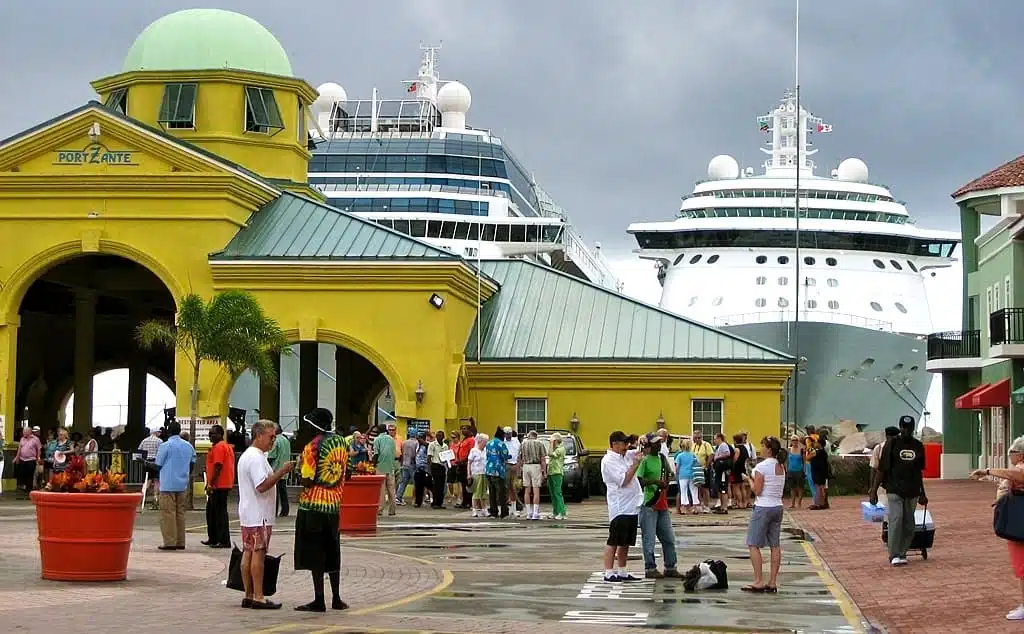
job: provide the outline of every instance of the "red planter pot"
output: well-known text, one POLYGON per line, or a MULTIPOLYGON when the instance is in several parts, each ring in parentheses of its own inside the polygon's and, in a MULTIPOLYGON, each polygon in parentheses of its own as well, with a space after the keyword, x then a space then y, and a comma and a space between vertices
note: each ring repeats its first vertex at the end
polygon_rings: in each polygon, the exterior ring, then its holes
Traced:
POLYGON ((386 477, 382 475, 355 475, 345 482, 342 493, 339 521, 339 530, 345 532, 363 532, 376 530, 381 491, 386 477))
POLYGON ((142 493, 66 493, 34 491, 30 495, 36 510, 43 579, 59 581, 120 581, 127 578, 127 567, 137 510, 142 500, 142 493))

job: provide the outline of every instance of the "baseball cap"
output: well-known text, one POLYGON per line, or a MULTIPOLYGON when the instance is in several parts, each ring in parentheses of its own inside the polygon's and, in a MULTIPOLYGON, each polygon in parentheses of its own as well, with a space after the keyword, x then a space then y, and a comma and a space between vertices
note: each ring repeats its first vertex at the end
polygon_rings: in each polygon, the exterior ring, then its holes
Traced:
POLYGON ((661 437, 654 433, 648 433, 643 437, 648 444, 661 441, 661 437))
POLYGON ((913 428, 915 425, 915 420, 913 416, 908 415, 904 415, 899 418, 899 427, 909 427, 913 428))
POLYGON ((628 436, 624 432, 620 431, 615 431, 610 434, 609 439, 609 445, 617 442, 628 443, 628 436))
POLYGON ((514 429, 510 426, 505 426, 503 430, 506 433, 511 433, 513 430, 514 429))
POLYGON ((38 426, 32 426, 31 429, 34 432, 38 432, 42 429, 38 426))

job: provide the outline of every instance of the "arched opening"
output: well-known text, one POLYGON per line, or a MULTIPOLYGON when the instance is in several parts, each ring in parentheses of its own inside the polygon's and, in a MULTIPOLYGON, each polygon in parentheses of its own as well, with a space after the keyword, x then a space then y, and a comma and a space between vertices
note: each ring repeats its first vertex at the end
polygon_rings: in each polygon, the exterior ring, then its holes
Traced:
POLYGON ((294 435, 299 426, 299 417, 317 406, 325 408, 334 413, 337 432, 347 434, 354 430, 365 431, 371 425, 395 420, 394 401, 390 385, 382 372, 369 360, 348 348, 330 343, 299 343, 289 347, 290 354, 281 355, 278 386, 262 384, 255 374, 248 372, 239 377, 232 388, 229 399, 232 421, 244 421, 246 428, 261 417, 279 422, 287 434, 294 435))
POLYGON ((176 306, 174 298, 161 280, 145 267, 125 258, 109 255, 85 255, 66 260, 45 272, 29 286, 19 306, 20 323, 17 346, 15 411, 22 420, 45 429, 59 425, 64 419, 64 406, 70 392, 74 392, 71 421, 75 431, 83 432, 96 426, 94 378, 98 373, 115 368, 127 368, 127 391, 124 408, 126 442, 145 436, 148 398, 148 374, 164 378, 165 383, 174 378, 174 351, 158 349, 144 352, 136 343, 134 333, 139 324, 148 319, 174 320, 176 306))
MULTIPOLYGON (((93 378, 93 411, 92 426, 105 429, 127 428, 130 373, 128 367, 98 372, 93 378)), ((175 406, 175 396, 168 379, 161 378, 153 374, 146 373, 146 395, 144 425, 145 429, 158 429, 165 424, 165 410, 175 406)), ((63 416, 63 426, 74 426, 74 394, 73 389, 67 395, 64 406, 60 410, 63 416)))

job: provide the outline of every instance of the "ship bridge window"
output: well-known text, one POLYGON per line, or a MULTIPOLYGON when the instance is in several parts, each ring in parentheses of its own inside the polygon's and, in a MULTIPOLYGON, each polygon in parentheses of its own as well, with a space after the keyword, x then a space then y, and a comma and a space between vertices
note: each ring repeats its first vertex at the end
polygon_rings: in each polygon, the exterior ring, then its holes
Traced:
POLYGON ((837 287, 839 282, 836 278, 828 278, 826 282, 828 287, 833 288, 837 287))
POLYGON ((758 276, 755 281, 757 285, 765 285, 767 280, 768 279, 764 276, 758 276))
POLYGON ((872 301, 870 304, 871 308, 877 312, 881 312, 883 310, 881 305, 877 302, 872 301))
POLYGON ((755 306, 759 308, 762 308, 766 306, 766 299, 764 298, 757 298, 755 302, 755 306))
POLYGON ((690 264, 694 264, 700 261, 702 257, 702 255, 701 254, 697 254, 690 258, 689 262, 690 264))
POLYGON ((884 269, 885 267, 884 263, 880 260, 879 259, 875 259, 874 258, 873 263, 876 267, 880 269, 884 269))
POLYGON ((715 255, 711 255, 707 261, 708 264, 713 264, 717 262, 719 260, 720 256, 716 254, 715 255))
POLYGON ((779 286, 784 286, 788 285, 788 277, 782 276, 783 277, 779 277, 777 281, 779 286))
POLYGON ((673 262, 673 265, 676 266, 680 264, 684 257, 684 254, 680 254, 673 262))
POLYGON ((895 306, 901 313, 905 314, 908 312, 906 307, 901 303, 896 301, 895 306))
POLYGON ((778 307, 783 308, 784 308, 788 307, 789 303, 788 299, 784 297, 779 297, 777 303, 778 307))
POLYGON ((790 261, 789 260, 788 256, 778 256, 777 260, 779 264, 786 264, 790 261))
POLYGON ((837 300, 829 300, 828 303, 828 308, 831 310, 838 310, 839 306, 839 304, 837 300))
POLYGON ((836 266, 837 262, 836 258, 831 257, 827 257, 829 258, 826 258, 826 264, 829 266, 836 266))
POLYGON ((911 261, 907 261, 907 265, 910 269, 910 270, 914 272, 918 272, 918 269, 915 264, 911 261))
POLYGON ((890 265, 895 269, 898 271, 902 271, 902 265, 901 267, 900 263, 895 260, 890 260, 890 265))
POLYGON ((763 255, 761 255, 756 257, 755 262, 758 264, 765 264, 767 261, 767 257, 763 255))
POLYGON ((804 263, 807 265, 814 265, 816 261, 814 257, 809 256, 804 258, 804 263))

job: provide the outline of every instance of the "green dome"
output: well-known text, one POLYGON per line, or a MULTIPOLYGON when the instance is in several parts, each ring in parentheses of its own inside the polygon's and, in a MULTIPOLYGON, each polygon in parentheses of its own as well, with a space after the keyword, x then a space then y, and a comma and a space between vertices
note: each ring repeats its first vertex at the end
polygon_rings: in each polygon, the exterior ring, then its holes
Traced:
POLYGON ((265 27, 245 15, 220 9, 189 9, 169 14, 153 22, 138 36, 128 52, 123 65, 123 72, 140 71, 161 71, 232 69, 285 76, 292 76, 292 68, 286 53, 280 43, 265 27))

